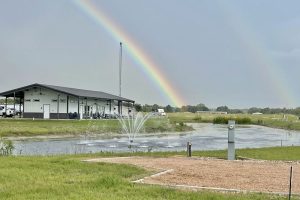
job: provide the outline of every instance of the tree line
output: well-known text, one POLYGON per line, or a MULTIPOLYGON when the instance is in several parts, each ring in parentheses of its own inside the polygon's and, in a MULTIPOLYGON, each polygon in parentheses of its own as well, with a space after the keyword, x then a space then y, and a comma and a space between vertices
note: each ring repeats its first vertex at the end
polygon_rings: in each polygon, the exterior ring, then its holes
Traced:
MULTIPOLYGON (((135 106, 136 111, 146 112, 150 112, 157 111, 157 109, 164 109, 164 111, 168 113, 177 112, 189 112, 194 113, 198 111, 209 111, 226 112, 230 114, 248 113, 249 114, 257 113, 268 114, 276 114, 280 113, 289 114, 293 114, 299 116, 300 116, 300 107, 294 108, 270 108, 268 107, 264 108, 252 107, 248 109, 231 109, 227 106, 220 106, 215 109, 209 109, 205 104, 201 103, 200 103, 196 105, 185 105, 179 108, 180 107, 174 107, 170 105, 165 106, 161 106, 157 104, 149 105, 148 104, 142 105, 137 103, 135 106)), ((0 99, 0 105, 6 104, 5 103, 5 99, 0 99)), ((13 99, 7 99, 8 104, 13 104, 13 99)), ((20 100, 16 99, 16 104, 18 104, 20 100)))
POLYGON ((161 106, 157 104, 150 105, 148 104, 143 105, 139 104, 135 104, 135 107, 136 111, 147 112, 154 112, 158 110, 156 109, 164 109, 164 111, 168 113, 177 112, 189 112, 194 113, 198 111, 209 111, 226 112, 230 114, 248 113, 249 114, 257 113, 268 114, 276 114, 281 113, 288 114, 292 114, 300 116, 300 107, 287 109, 288 108, 268 108, 270 107, 262 108, 252 107, 248 109, 231 109, 227 106, 220 106, 215 109, 209 109, 205 104, 201 103, 200 103, 196 105, 185 105, 179 108, 180 107, 174 107, 170 105, 165 106, 161 106))
POLYGON ((199 104, 194 106, 190 105, 182 106, 181 108, 177 107, 174 107, 170 105, 164 106, 160 106, 156 104, 152 105, 144 104, 146 105, 136 104, 135 103, 135 107, 136 111, 149 112, 157 111, 159 109, 164 109, 164 111, 168 113, 177 112, 190 112, 194 113, 198 111, 209 111, 209 108, 203 104, 199 104))

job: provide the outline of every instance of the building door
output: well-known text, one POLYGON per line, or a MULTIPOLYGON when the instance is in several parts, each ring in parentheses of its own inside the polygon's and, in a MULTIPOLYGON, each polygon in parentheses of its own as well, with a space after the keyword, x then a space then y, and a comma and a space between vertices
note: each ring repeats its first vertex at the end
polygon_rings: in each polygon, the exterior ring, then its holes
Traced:
POLYGON ((89 118, 90 116, 90 106, 85 105, 84 110, 84 116, 85 118, 89 118))
POLYGON ((80 111, 79 109, 80 114, 79 112, 80 118, 81 119, 83 119, 84 106, 82 105, 80 105, 80 111))
POLYGON ((46 119, 50 119, 50 105, 48 104, 44 104, 43 107, 43 118, 46 119))

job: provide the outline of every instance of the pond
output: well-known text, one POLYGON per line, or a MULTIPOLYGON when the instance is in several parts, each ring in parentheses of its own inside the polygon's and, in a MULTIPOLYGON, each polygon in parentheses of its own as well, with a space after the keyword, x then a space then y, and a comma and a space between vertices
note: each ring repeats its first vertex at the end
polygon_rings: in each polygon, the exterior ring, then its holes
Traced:
MULTIPOLYGON (((15 146, 14 153, 16 155, 42 155, 65 154, 91 153, 102 152, 121 152, 142 151, 146 152, 151 151, 182 151, 186 150, 186 145, 189 140, 192 144, 192 150, 209 150, 226 149, 228 144, 227 139, 228 130, 226 125, 200 124, 192 124, 195 130, 187 133, 170 133, 166 134, 161 133, 149 134, 139 134, 130 148, 128 140, 125 135, 114 135, 110 137, 104 136, 81 136, 69 138, 54 138, 40 139, 36 138, 26 139, 14 139, 13 141, 15 146)), ((263 147, 300 145, 300 132, 283 130, 270 128, 259 126, 250 125, 248 126, 237 126, 235 130, 235 144, 236 148, 254 148, 263 147)))

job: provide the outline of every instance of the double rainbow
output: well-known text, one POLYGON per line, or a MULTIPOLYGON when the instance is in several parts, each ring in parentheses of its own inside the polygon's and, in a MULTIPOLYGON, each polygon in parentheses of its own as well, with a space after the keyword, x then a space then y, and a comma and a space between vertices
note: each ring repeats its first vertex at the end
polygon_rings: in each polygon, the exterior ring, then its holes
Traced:
POLYGON ((93 5, 90 0, 76 0, 74 1, 79 8, 99 25, 106 29, 106 31, 112 35, 116 41, 120 42, 121 41, 126 44, 125 47, 130 54, 142 69, 148 76, 158 87, 169 102, 172 106, 180 107, 186 103, 181 96, 177 92, 170 83, 157 66, 142 50, 132 38, 131 38, 112 21, 100 8, 93 5))
POLYGON ((271 56, 268 49, 264 45, 262 40, 258 36, 255 32, 251 25, 246 19, 240 11, 240 9, 233 3, 221 1, 217 1, 220 5, 224 12, 228 22, 232 27, 238 36, 245 50, 248 51, 249 56, 252 58, 255 64, 256 73, 260 76, 265 78, 265 82, 269 85, 270 91, 276 94, 279 101, 281 105, 289 108, 298 105, 297 99, 295 93, 292 89, 288 82, 287 77, 285 77, 281 66, 278 65, 271 56))

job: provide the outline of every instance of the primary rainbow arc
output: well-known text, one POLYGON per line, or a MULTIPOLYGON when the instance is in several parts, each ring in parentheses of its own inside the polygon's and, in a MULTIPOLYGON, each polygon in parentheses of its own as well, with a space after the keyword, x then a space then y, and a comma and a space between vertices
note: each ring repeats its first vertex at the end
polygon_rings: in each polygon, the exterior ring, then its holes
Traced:
POLYGON ((163 74, 162 72, 157 66, 142 50, 136 43, 133 39, 132 39, 122 30, 109 18, 99 8, 92 4, 91 0, 75 0, 75 3, 90 17, 98 24, 105 28, 118 42, 121 41, 126 44, 125 47, 130 54, 148 76, 158 87, 164 96, 169 100, 171 105, 178 107, 185 105, 185 102, 181 96, 177 92, 169 81, 163 74))

